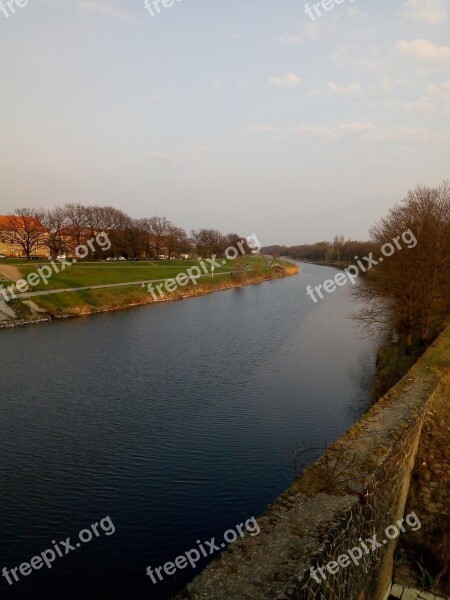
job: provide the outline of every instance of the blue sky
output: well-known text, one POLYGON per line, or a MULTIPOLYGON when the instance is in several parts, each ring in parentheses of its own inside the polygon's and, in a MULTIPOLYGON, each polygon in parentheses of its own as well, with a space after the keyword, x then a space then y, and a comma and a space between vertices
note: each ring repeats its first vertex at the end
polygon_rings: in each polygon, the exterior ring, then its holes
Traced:
POLYGON ((179 0, 152 18, 143 1, 31 0, 8 17, 0 11, 1 143, 0 212, 8 212, 18 206, 47 207, 68 202, 111 204, 136 217, 163 214, 186 229, 205 226, 247 234, 256 233, 263 243, 299 243, 330 239, 336 234, 367 239, 369 227, 418 183, 434 185, 449 177, 450 57, 449 0, 346 0, 311 20, 301 0, 179 0))

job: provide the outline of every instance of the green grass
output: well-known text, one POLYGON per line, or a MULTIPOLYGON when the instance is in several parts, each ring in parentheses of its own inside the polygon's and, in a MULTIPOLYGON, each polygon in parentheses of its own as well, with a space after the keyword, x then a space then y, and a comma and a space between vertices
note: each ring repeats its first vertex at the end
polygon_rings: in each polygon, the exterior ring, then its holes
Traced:
MULTIPOLYGON (((198 261, 172 261, 150 262, 113 262, 92 263, 82 262, 67 267, 58 273, 53 273, 46 286, 42 280, 36 286, 30 287, 30 291, 41 291, 52 289, 72 288, 89 286, 132 282, 156 279, 167 279, 174 278, 179 274, 194 266, 199 266, 198 261)), ((49 261, 34 261, 29 263, 21 261, 15 264, 25 279, 29 274, 37 272, 38 265, 49 264, 49 261)), ((270 270, 259 257, 245 257, 241 262, 249 268, 260 270, 270 270)), ((236 261, 226 260, 225 264, 215 270, 215 274, 236 269, 236 261)), ((222 258, 217 261, 223 263, 222 258)), ((209 269, 210 265, 206 263, 209 269)))
MULTIPOLYGON (((190 267, 199 266, 199 261, 191 261, 105 262, 79 262, 49 276, 48 286, 41 282, 29 288, 30 292, 48 291, 60 289, 73 289, 75 291, 31 297, 33 301, 50 315, 61 316, 87 314, 101 310, 112 310, 151 303, 155 300, 149 292, 138 284, 126 285, 131 282, 174 279, 180 274, 185 273, 190 267), (77 288, 110 284, 126 284, 119 287, 111 287, 83 290, 77 288)), ((234 261, 228 260, 214 271, 214 277, 207 275, 199 279, 196 285, 179 286, 172 294, 164 290, 165 298, 174 300, 189 296, 196 296, 222 289, 227 289, 243 284, 249 284, 296 274, 299 270, 291 263, 280 260, 275 262, 283 266, 284 270, 278 271, 272 270, 271 265, 266 265, 264 257, 246 256, 234 261)), ((13 264, 25 279, 30 273, 36 273, 39 265, 49 265, 49 261, 39 261, 7 260, 2 264, 13 264)), ((29 307, 16 307, 21 318, 25 318, 29 307)), ((157 282, 153 287, 158 295, 157 286, 157 282)), ((17 299, 18 306, 22 303, 17 299)), ((223 259, 217 259, 221 264, 223 259)))

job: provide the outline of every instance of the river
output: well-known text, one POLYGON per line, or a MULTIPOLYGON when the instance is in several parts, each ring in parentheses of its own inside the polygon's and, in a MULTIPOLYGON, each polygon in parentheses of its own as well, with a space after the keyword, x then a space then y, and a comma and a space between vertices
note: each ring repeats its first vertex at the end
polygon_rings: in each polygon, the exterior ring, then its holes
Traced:
POLYGON ((108 515, 116 528, 113 536, 103 534, 53 562, 52 569, 40 568, 11 585, 1 576, 2 598, 44 600, 168 599, 200 570, 184 569, 155 586, 146 574, 147 565, 159 566, 196 546, 196 541, 223 537, 224 532, 252 516, 256 517, 294 480, 290 452, 297 444, 331 442, 340 435, 370 406, 370 382, 374 372, 375 342, 360 337, 354 323, 347 317, 354 308, 349 287, 341 288, 316 305, 305 293, 306 284, 317 285, 336 273, 332 268, 303 264, 301 275, 197 298, 71 320, 0 331, 1 366, 0 435, 0 567, 15 568, 52 546, 52 540, 77 539, 78 532, 108 515))

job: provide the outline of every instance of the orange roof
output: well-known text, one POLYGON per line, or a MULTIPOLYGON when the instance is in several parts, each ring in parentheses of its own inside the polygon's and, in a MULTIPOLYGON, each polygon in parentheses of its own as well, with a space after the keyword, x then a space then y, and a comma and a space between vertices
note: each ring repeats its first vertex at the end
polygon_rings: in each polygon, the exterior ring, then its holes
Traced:
POLYGON ((15 220, 18 225, 19 223, 19 225, 28 219, 33 221, 40 225, 39 221, 34 217, 22 217, 18 216, 0 215, 0 230, 6 230, 10 229, 10 225, 11 219, 15 220))

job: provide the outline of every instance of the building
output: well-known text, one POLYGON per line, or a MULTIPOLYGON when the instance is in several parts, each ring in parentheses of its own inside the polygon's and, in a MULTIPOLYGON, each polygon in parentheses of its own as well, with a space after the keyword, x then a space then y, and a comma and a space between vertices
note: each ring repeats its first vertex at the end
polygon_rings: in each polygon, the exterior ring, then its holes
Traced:
MULTIPOLYGON (((4 254, 7 258, 23 258, 26 254, 22 246, 17 241, 10 225, 12 218, 18 223, 22 223, 22 217, 0 216, 0 254, 4 254)), ((41 258, 46 258, 49 254, 48 247, 43 243, 42 243, 32 249, 32 255, 41 258)))

